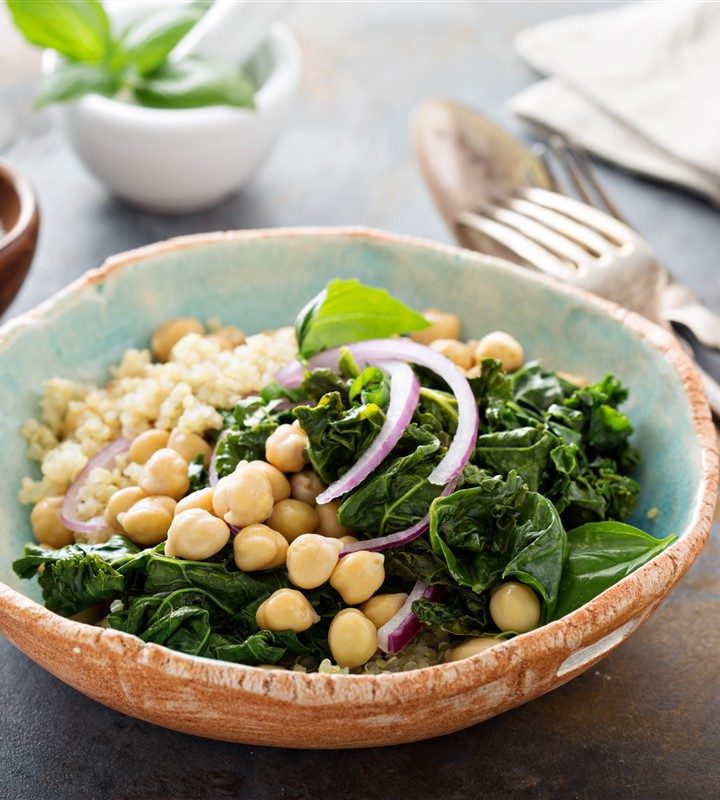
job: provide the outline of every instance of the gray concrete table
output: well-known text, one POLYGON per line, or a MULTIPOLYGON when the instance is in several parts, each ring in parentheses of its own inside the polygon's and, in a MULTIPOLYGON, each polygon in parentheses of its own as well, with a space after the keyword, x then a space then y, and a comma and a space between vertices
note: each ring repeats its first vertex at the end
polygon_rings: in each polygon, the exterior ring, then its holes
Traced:
MULTIPOLYGON (((715 536, 693 569, 659 612, 623 647, 586 674, 548 696, 467 731, 436 740, 384 750, 329 752, 274 750, 207 741, 164 730, 115 713, 74 692, 32 663, 4 640, 0 642, 0 797, 8 800, 190 798, 263 800, 321 798, 523 798, 618 798, 666 800, 717 797, 720 793, 720 549, 715 536)), ((305 74, 297 115, 270 161, 242 193, 215 210, 184 217, 155 216, 134 210, 112 199, 76 162, 47 113, 33 118, 29 112, 32 58, 19 50, 15 61, 0 44, 0 143, 6 136, 5 156, 34 182, 42 207, 42 231, 34 268, 7 316, 26 310, 110 254, 178 234, 217 229, 296 225, 364 224, 445 241, 450 240, 421 183, 408 145, 407 126, 413 106, 426 97, 447 96, 478 106, 504 123, 503 102, 535 78, 512 52, 512 36, 525 25, 568 13, 590 10, 599 3, 303 3, 288 20, 305 50, 305 74)), ((603 168, 603 177, 626 213, 654 245, 661 257, 715 308, 720 310, 720 277, 716 271, 720 242, 719 211, 692 197, 603 168)), ((0 18, 0 43, 9 31, 0 18)))

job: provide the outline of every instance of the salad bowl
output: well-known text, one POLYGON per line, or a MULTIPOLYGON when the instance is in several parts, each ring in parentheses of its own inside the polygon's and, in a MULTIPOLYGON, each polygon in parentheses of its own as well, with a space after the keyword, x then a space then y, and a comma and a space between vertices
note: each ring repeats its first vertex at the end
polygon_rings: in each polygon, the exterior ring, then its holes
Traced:
POLYGON ((0 328, 0 428, 4 443, 5 480, 0 486, 0 632, 31 658, 72 687, 117 710, 173 729, 224 740, 275 746, 330 748, 395 744, 447 733, 476 723, 528 701, 577 676, 615 648, 650 617, 696 558, 709 534, 717 486, 717 446, 707 404, 692 363, 668 333, 629 311, 490 257, 459 249, 364 229, 301 229, 233 232, 184 237, 115 256, 31 312, 0 328), (437 306, 460 315, 465 335, 476 338, 493 329, 509 330, 547 367, 597 379, 612 370, 631 389, 627 411, 635 426, 634 442, 643 456, 636 476, 642 488, 634 522, 658 537, 673 533, 679 538, 662 553, 570 615, 464 660, 401 673, 374 675, 315 674, 250 667, 181 654, 115 630, 95 627, 55 615, 40 604, 37 585, 18 580, 10 567, 30 535, 29 513, 16 500, 20 476, 31 471, 19 427, 34 412, 43 381, 53 375, 101 383, 127 347, 145 347, 154 327, 173 316, 216 317, 252 332, 291 323, 299 306, 335 277, 354 278, 383 287, 414 308, 437 306))

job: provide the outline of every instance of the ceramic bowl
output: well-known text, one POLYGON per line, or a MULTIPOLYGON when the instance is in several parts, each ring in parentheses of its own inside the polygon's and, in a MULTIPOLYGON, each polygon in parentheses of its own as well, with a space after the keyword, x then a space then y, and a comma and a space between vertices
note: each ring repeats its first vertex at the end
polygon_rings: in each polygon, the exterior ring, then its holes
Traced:
POLYGON ((6 310, 21 287, 28 273, 35 251, 39 227, 39 214, 36 201, 30 185, 4 161, 0 159, 0 315, 6 310))
MULTIPOLYGON (((290 115, 300 79, 301 57, 297 42, 285 26, 276 24, 251 61, 248 70, 259 87, 256 93, 254 110, 216 106, 203 108, 176 110, 146 108, 94 94, 84 96, 75 102, 59 104, 58 110, 69 141, 82 163, 118 197, 151 211, 170 213, 185 213, 213 206, 241 188, 266 159, 280 135, 290 115)), ((136 3, 129 7, 109 7, 113 21, 126 22, 130 11, 135 14, 157 3, 136 3)), ((43 71, 50 72, 58 65, 58 57, 48 50, 43 57, 43 71)))
POLYGON ((361 229, 300 229, 219 233, 182 238, 116 256, 33 311, 0 329, 0 432, 3 443, 4 478, 0 488, 0 629, 16 646, 62 680, 113 709, 178 730, 231 741, 293 747, 354 747, 408 742, 464 728, 536 697, 583 672, 627 638, 654 612, 700 552, 710 529, 717 482, 717 448, 706 402, 691 363, 669 334, 628 311, 478 253, 361 229), (299 305, 333 277, 354 277, 387 288, 414 307, 438 306, 460 313, 467 337, 499 328, 510 330, 526 345, 528 357, 543 359, 548 366, 598 378, 611 369, 629 385, 632 396, 627 408, 636 425, 635 441, 644 456, 637 475, 642 487, 635 522, 655 534, 678 533, 679 539, 669 549, 568 617, 508 641, 470 659, 399 674, 349 676, 270 671, 183 655, 114 630, 92 627, 54 615, 39 605, 36 585, 15 578, 10 565, 31 535, 27 510, 15 501, 21 475, 31 471, 18 428, 35 411, 42 380, 54 375, 101 381, 126 348, 146 346, 153 327, 172 316, 218 317, 252 332, 291 322, 299 305), (660 510, 653 521, 645 517, 652 506, 660 510))

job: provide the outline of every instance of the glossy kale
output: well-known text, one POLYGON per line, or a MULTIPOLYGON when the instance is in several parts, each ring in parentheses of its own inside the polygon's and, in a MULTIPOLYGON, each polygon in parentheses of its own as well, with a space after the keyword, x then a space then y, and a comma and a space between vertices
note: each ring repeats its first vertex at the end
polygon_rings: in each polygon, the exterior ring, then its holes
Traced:
POLYGON ((479 594, 493 587, 502 579, 516 579, 528 584, 543 597, 543 619, 549 619, 554 609, 566 553, 566 535, 557 511, 549 500, 535 492, 531 492, 517 472, 511 471, 506 479, 488 474, 478 486, 461 490, 433 502, 430 512, 430 542, 434 553, 445 561, 449 572, 458 584, 479 594))
POLYGON ((511 376, 505 376, 498 369, 497 362, 485 361, 479 377, 471 380, 481 413, 481 429, 472 463, 506 477, 512 469, 517 471, 533 491, 539 491, 555 504, 566 526, 574 526, 586 521, 626 518, 633 511, 639 489, 637 483, 626 474, 638 463, 637 451, 628 443, 632 428, 629 418, 617 408, 627 398, 627 391, 612 375, 591 386, 578 387, 559 376, 544 370, 536 363, 531 363, 511 376))
POLYGON ((348 495, 340 507, 338 517, 341 523, 354 530, 370 536, 380 536, 407 528, 419 521, 427 514, 431 503, 443 488, 428 482, 427 478, 444 453, 445 449, 436 435, 425 427, 412 423, 405 431, 392 453, 380 467, 355 490, 348 495))
MULTIPOLYGON (((293 412, 308 437, 307 456, 314 469, 327 484, 332 483, 352 466, 377 435, 385 420, 385 411, 374 402, 364 402, 362 389, 354 394, 354 398, 350 399, 349 391, 346 385, 343 391, 335 388, 323 395, 315 406, 297 406, 293 412)), ((313 373, 306 382, 321 379, 313 373)))
POLYGON ((47 550, 35 544, 26 544, 23 556, 13 563, 13 569, 21 578, 29 578, 37 572, 44 600, 47 608, 65 616, 70 616, 99 602, 117 597, 123 592, 124 580, 118 569, 133 559, 138 552, 138 548, 123 536, 115 535, 104 544, 73 544, 58 550, 47 550))
POLYGON ((219 477, 231 474, 241 460, 253 461, 264 458, 266 441, 279 425, 292 422, 293 418, 283 398, 274 396, 267 400, 260 396, 252 396, 241 400, 227 416, 228 427, 217 444, 216 457, 216 467, 219 477))

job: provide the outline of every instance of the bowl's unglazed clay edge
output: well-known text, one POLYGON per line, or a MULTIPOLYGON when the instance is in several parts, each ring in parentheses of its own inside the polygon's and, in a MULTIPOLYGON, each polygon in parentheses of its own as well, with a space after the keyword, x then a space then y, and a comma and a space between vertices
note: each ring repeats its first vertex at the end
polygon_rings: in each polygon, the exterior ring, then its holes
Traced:
MULTIPOLYGON (((718 474, 717 440, 705 396, 693 364, 669 333, 636 315, 603 300, 553 283, 555 289, 583 296, 657 348, 677 372, 686 390, 702 452, 702 476, 695 514, 684 535, 665 552, 569 616, 466 660, 409 672, 377 676, 350 676, 271 671, 186 656, 114 630, 95 628, 57 616, 10 587, 0 584, 0 631, 41 666, 85 694, 117 710, 177 730, 223 740, 275 746, 330 748, 393 744, 421 739, 466 727, 539 696, 578 675, 616 647, 654 612, 696 558, 709 534, 715 505, 718 474), (568 657, 607 638, 610 643, 569 669, 568 657)), ((431 249, 475 260, 478 256, 446 246, 361 228, 321 229, 226 232, 183 237, 115 256, 34 310, 1 328, 0 341, 12 338, 14 330, 36 322, 71 295, 107 278, 111 273, 154 253, 197 246, 220 239, 331 236, 431 249)), ((539 275, 531 279, 552 283, 539 275)))

